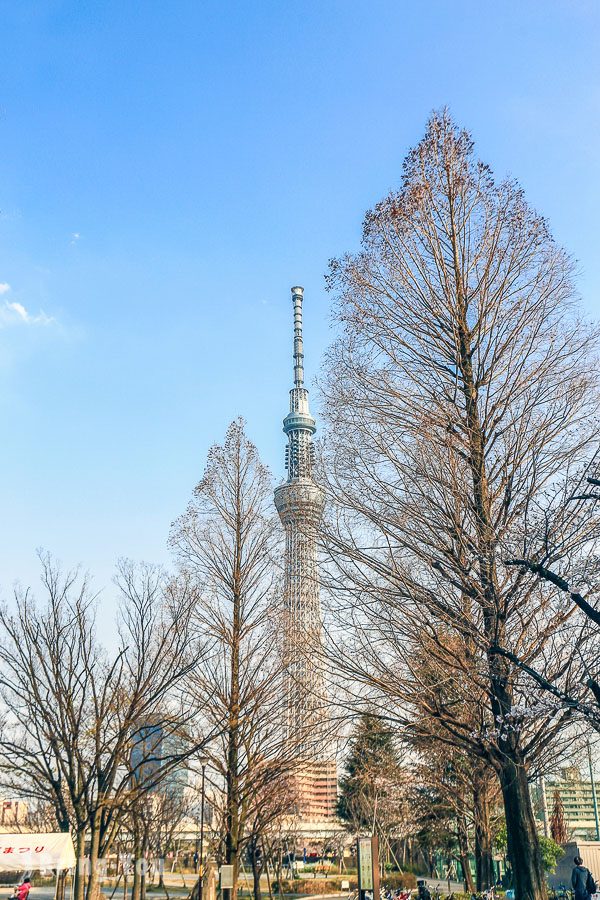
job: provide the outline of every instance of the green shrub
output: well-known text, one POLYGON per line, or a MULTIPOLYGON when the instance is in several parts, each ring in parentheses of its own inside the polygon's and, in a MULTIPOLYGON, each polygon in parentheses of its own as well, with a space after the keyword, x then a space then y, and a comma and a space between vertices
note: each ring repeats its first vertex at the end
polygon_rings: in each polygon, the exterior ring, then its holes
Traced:
MULTIPOLYGON (((5 870, 0 872, 0 885, 16 885, 21 882, 23 873, 22 871, 15 871, 5 870)), ((33 886, 54 885, 54 876, 41 876, 39 870, 34 870, 31 875, 33 886)))
POLYGON ((539 842, 543 865, 546 873, 554 873, 558 861, 564 854, 564 849, 551 838, 543 836, 539 836, 539 842))

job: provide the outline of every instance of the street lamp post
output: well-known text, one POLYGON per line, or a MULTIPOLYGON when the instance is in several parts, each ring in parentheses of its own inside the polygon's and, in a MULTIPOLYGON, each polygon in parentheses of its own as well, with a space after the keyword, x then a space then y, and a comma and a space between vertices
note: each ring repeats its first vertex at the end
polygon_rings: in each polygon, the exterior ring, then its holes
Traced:
POLYGON ((588 740, 587 744, 589 768, 592 793, 593 807, 594 811, 596 834, 596 840, 600 842, 600 825, 595 782, 594 776, 590 741, 588 740))
POLYGON ((203 890, 204 868, 203 856, 204 834, 204 821, 205 799, 205 782, 206 764, 202 763, 201 788, 201 803, 200 826, 200 849, 199 853, 200 859, 200 867, 199 890, 198 896, 199 900, 203 900, 203 890))
POLYGON ((549 838, 549 832, 548 811, 546 794, 544 776, 540 774, 539 779, 539 794, 540 804, 543 822, 544 836, 549 838))

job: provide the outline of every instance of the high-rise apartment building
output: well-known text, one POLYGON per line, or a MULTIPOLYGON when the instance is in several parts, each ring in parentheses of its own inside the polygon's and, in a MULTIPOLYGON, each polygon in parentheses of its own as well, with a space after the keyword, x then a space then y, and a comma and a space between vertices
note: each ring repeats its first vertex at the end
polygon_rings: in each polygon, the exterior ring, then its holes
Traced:
POLYGON ((580 838, 586 840, 596 840, 596 819, 593 786, 591 780, 583 777, 580 769, 574 766, 561 768, 559 776, 545 779, 543 786, 546 800, 546 807, 551 817, 555 793, 559 795, 562 802, 567 831, 570 838, 580 838))

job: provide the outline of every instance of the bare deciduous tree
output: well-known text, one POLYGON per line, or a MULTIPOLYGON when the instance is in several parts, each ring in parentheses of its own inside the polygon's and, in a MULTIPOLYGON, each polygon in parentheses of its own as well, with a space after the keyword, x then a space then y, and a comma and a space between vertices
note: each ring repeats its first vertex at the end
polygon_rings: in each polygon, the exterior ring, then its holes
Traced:
MULTIPOLYGON (((222 737, 206 748, 210 767, 223 781, 223 861, 234 867, 234 899, 236 893, 241 854, 248 842, 258 843, 260 830, 292 806, 287 790, 294 761, 293 749, 285 739, 284 724, 282 665, 278 647, 277 570, 278 527, 274 514, 272 485, 269 472, 261 463, 256 449, 246 436, 242 420, 230 424, 223 446, 215 446, 210 450, 205 472, 184 515, 174 523, 170 539, 183 573, 195 584, 198 594, 194 625, 205 641, 205 659, 190 681, 190 692, 205 720, 214 728, 226 722, 222 737)), ((255 894, 260 892, 259 880, 255 880, 255 894)))
POLYGON ((85 578, 79 579, 76 573, 63 574, 47 555, 42 557, 42 581, 46 595, 46 605, 38 605, 30 591, 16 591, 14 611, 0 610, 0 692, 8 714, 0 740, 2 780, 21 795, 52 802, 58 827, 74 834, 78 861, 88 857, 90 873, 86 883, 84 866, 76 866, 74 899, 95 898, 98 888, 97 860, 109 851, 131 801, 151 789, 179 763, 204 743, 183 703, 182 691, 185 677, 198 665, 200 651, 190 626, 195 597, 184 582, 169 582, 157 568, 121 563, 117 580, 122 597, 117 651, 109 655, 95 637, 96 601, 85 578), (157 766, 155 741, 144 747, 137 740, 141 729, 149 727, 164 740, 175 734, 186 737, 185 749, 172 753, 164 751, 157 766))
MULTIPOLYGON (((445 643, 438 662, 453 660, 452 646, 438 631, 473 645, 479 684, 489 703, 490 722, 473 737, 464 721, 439 718, 448 741, 485 754, 498 772, 506 813, 508 841, 518 900, 537 900, 545 896, 545 882, 528 785, 528 763, 536 697, 511 660, 494 651, 498 645, 543 668, 552 682, 568 676, 570 663, 562 651, 555 659, 547 646, 553 630, 560 635, 570 615, 537 579, 505 563, 537 529, 537 518, 596 442, 594 419, 599 404, 591 355, 597 335, 577 318, 571 260, 553 241, 545 221, 529 208, 515 181, 495 181, 488 167, 475 158, 471 138, 444 113, 432 115, 424 138, 406 158, 402 188, 386 197, 366 216, 361 251, 332 262, 329 284, 337 296, 336 316, 343 333, 330 350, 322 389, 330 431, 324 457, 330 510, 325 541, 337 582, 338 607, 344 591, 372 650, 363 683, 405 702, 395 689, 394 670, 406 657, 407 622, 428 633, 432 645, 445 643)), ((550 740, 558 721, 544 712, 550 740)), ((461 659, 454 658, 454 677, 459 677, 461 659)))

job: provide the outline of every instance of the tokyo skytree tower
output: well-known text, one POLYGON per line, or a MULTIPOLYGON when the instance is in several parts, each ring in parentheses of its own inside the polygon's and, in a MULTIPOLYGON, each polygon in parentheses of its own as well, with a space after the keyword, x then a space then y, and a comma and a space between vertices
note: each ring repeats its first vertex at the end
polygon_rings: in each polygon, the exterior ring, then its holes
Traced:
MULTIPOLYGON (((326 770, 317 771, 319 760, 325 761, 327 754, 327 698, 322 672, 322 631, 317 553, 317 533, 324 509, 324 493, 312 478, 314 452, 312 438, 317 428, 309 410, 308 390, 304 387, 304 365, 302 323, 303 287, 293 287, 292 292, 294 327, 294 385, 290 392, 290 410, 283 421, 283 428, 288 440, 285 455, 287 481, 275 490, 275 504, 285 530, 286 543, 283 606, 283 648, 287 693, 287 729, 290 738, 301 742, 304 758, 315 763, 311 775, 322 782, 326 770)), ((326 786, 323 782, 316 793, 323 793, 326 786)), ((333 803, 335 807, 335 784, 333 803)))

